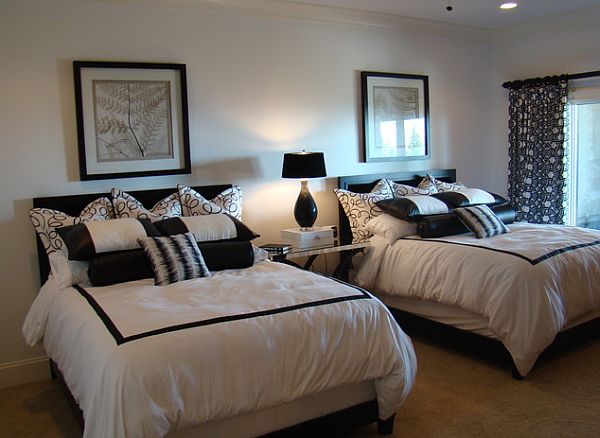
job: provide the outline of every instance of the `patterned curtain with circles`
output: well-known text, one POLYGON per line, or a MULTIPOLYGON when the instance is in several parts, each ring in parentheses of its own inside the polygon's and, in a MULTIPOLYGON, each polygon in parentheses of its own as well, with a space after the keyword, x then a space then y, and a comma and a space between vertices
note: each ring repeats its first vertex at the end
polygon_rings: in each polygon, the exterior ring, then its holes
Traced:
POLYGON ((565 108, 567 104, 568 92, 566 75, 512 82, 505 85, 509 90, 509 151, 508 192, 510 201, 517 212, 517 220, 535 223, 558 224, 564 223, 566 187, 566 151, 565 147, 566 133, 565 108))

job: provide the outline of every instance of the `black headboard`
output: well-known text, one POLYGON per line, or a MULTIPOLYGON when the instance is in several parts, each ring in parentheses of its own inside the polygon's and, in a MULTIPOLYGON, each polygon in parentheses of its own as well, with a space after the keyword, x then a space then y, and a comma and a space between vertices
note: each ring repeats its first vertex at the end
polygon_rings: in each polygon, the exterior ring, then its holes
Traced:
MULTIPOLYGON (((92 193, 88 194, 33 198, 33 207, 39 207, 48 208, 60 211, 73 216, 78 216, 81 212, 91 201, 104 196, 110 198, 110 193, 92 193)), ((175 192, 177 189, 172 188, 168 189, 157 189, 134 191, 127 192, 140 201, 145 207, 150 208, 157 202, 175 192)), ((50 269, 48 258, 40 239, 37 237, 38 260, 39 264, 41 284, 43 284, 47 279, 50 269)), ((225 190, 232 187, 231 183, 223 185, 197 186, 191 187, 207 199, 212 199, 220 193, 225 190)))
MULTIPOLYGON (((439 169, 437 170, 427 170, 416 172, 402 172, 347 176, 339 177, 338 182, 338 187, 350 191, 357 193, 369 193, 380 179, 388 179, 399 183, 416 186, 420 183, 425 174, 429 174, 439 180, 446 182, 456 182, 456 169, 439 169)), ((341 244, 348 244, 352 242, 352 235, 348 220, 340 204, 339 209, 340 239, 341 244)))

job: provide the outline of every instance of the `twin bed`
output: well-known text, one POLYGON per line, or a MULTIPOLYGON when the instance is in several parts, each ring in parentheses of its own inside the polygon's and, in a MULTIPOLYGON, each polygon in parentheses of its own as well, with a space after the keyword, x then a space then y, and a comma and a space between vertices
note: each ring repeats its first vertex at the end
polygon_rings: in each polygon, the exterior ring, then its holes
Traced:
MULTIPOLYGON (((512 360, 514 378, 522 378, 529 373, 539 355, 559 338, 594 335, 598 330, 600 311, 600 232, 574 227, 515 223, 508 226, 511 232, 484 239, 477 239, 472 232, 432 238, 421 238, 407 232, 392 240, 376 235, 370 239, 371 245, 357 273, 356 282, 372 292, 394 311, 402 327, 417 324, 417 330, 435 331, 445 337, 448 332, 476 334, 463 339, 484 338, 503 345, 512 360)), ((369 193, 381 178, 416 187, 423 178, 412 173, 341 177, 339 187, 354 193, 369 193)), ((352 232, 346 213, 340 208, 340 233, 343 244, 352 241, 352 232)), ((429 171, 438 181, 455 182, 455 170, 429 171)))
MULTIPOLYGON (((61 379, 79 415, 84 437, 145 437, 254 436, 277 433, 297 435, 337 432, 378 420, 380 433, 392 433, 394 415, 410 392, 416 374, 416 358, 409 338, 403 333, 385 305, 360 288, 290 266, 265 260, 255 247, 250 267, 212 271, 210 276, 156 286, 153 278, 141 278, 102 286, 58 284, 60 275, 48 275, 47 238, 57 237, 53 228, 38 241, 41 275, 44 283, 25 321, 24 334, 29 344, 43 341, 55 374, 61 379)), ((58 226, 64 218, 77 217, 87 204, 110 194, 82 195, 34 199, 34 207, 54 211, 47 227, 58 226)), ((168 198, 174 190, 148 190, 129 194, 149 207, 168 198)), ((231 186, 193 187, 209 201, 231 186)), ((129 269, 125 263, 112 268, 116 271, 129 269)))

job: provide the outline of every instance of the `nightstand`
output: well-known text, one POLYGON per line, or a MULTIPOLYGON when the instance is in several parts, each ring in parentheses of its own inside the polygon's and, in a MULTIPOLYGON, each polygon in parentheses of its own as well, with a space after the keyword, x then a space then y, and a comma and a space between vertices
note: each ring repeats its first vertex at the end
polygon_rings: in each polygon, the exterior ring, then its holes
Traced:
POLYGON ((334 278, 346 281, 348 280, 348 273, 351 261, 353 256, 368 246, 368 242, 341 245, 336 242, 332 245, 314 248, 293 248, 288 252, 284 254, 278 253, 269 253, 269 259, 274 261, 289 264, 307 270, 311 267, 315 259, 322 254, 335 253, 340 253, 340 261, 332 275, 334 278), (303 258, 308 257, 304 265, 300 265, 292 261, 292 259, 303 258))

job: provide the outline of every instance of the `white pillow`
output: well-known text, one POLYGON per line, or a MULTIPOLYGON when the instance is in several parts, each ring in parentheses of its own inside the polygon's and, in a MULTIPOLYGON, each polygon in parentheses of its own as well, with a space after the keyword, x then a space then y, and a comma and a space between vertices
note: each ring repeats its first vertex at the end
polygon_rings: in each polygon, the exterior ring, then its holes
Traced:
POLYGON ((237 185, 225 190, 211 200, 206 199, 194 189, 188 186, 178 185, 178 191, 182 209, 183 216, 194 216, 215 214, 222 213, 226 213, 241 221, 242 215, 242 192, 241 187, 237 185))
POLYGON ((62 289, 74 284, 85 283, 89 281, 87 275, 87 262, 69 261, 67 257, 67 247, 57 231, 57 228, 93 221, 110 219, 114 217, 113 208, 110 199, 103 197, 90 202, 76 218, 63 212, 47 208, 33 208, 29 210, 30 219, 41 241, 49 259, 51 272, 62 289))
POLYGON ((113 204, 116 218, 128 218, 149 219, 153 222, 167 218, 178 217, 182 215, 178 192, 176 192, 159 201, 150 209, 146 209, 141 202, 131 195, 117 188, 111 189, 112 204, 113 204))
POLYGON ((367 223, 366 229, 374 235, 384 237, 390 245, 400 238, 407 236, 416 234, 417 230, 417 223, 396 218, 388 214, 383 214, 374 218, 367 223))
POLYGON ((380 180, 370 193, 356 193, 342 189, 334 189, 340 203, 348 219, 353 238, 353 243, 364 242, 370 237, 371 233, 367 230, 366 226, 369 221, 383 213, 382 209, 376 205, 377 202, 386 199, 391 199, 393 195, 386 180, 380 180))
POLYGON ((431 191, 430 195, 431 194, 447 191, 452 191, 459 190, 465 188, 465 185, 460 182, 448 183, 438 180, 431 175, 427 174, 419 184, 417 188, 431 191))
POLYGON ((394 182, 395 181, 387 180, 390 186, 394 197, 401 197, 409 195, 430 195, 438 192, 435 187, 428 186, 428 188, 421 188, 394 182))

